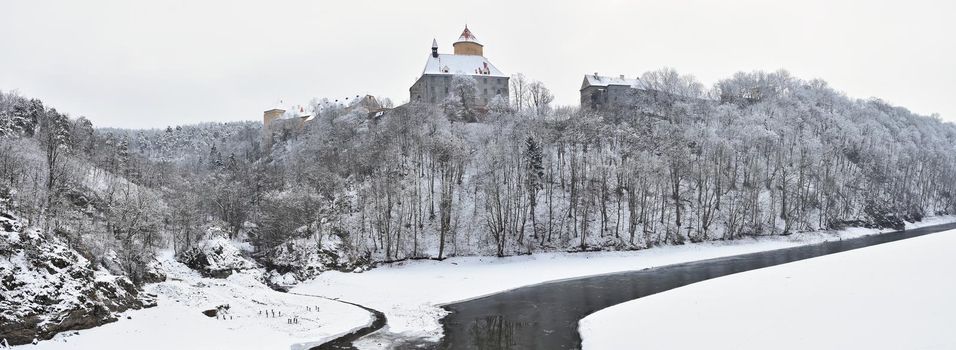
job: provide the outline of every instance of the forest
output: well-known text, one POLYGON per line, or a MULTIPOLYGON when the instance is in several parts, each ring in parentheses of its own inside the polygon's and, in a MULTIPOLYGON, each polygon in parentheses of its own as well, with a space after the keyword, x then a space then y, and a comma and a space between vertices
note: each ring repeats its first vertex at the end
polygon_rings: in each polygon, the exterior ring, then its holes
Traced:
POLYGON ((294 271, 317 254, 331 254, 348 266, 412 259, 473 255, 505 256, 548 251, 631 250, 659 246, 859 226, 895 228, 927 216, 956 213, 956 126, 935 116, 921 116, 878 99, 852 99, 821 80, 802 80, 785 71, 738 73, 709 87, 670 68, 644 73, 632 96, 616 108, 598 111, 550 105, 553 99, 544 84, 513 76, 508 101, 497 100, 484 107, 476 103, 477 89, 470 77, 455 77, 452 98, 439 105, 405 104, 374 118, 362 109, 312 100, 316 116, 300 130, 279 132, 271 144, 264 144, 262 122, 203 123, 148 130, 97 128, 86 117, 72 117, 41 102, 10 92, 0 92, 0 209, 12 210, 32 225, 54 233, 98 261, 113 260, 137 283, 158 249, 170 248, 185 255, 215 230, 255 246, 255 258, 266 266, 294 271))

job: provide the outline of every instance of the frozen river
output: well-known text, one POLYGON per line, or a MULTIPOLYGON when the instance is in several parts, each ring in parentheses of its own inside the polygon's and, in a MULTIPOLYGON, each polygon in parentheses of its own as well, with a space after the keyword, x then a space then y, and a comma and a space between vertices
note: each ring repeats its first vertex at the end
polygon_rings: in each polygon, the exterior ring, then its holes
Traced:
MULTIPOLYGON (((579 320, 594 312, 617 304, 701 281, 732 274, 924 235, 956 228, 955 223, 798 247, 678 264, 636 271, 586 277, 529 286, 447 306, 451 314, 442 320, 445 335, 440 344, 430 344, 423 347, 443 349, 579 349, 582 343, 577 329, 579 320)), ((415 349, 425 344, 416 344, 415 349)))

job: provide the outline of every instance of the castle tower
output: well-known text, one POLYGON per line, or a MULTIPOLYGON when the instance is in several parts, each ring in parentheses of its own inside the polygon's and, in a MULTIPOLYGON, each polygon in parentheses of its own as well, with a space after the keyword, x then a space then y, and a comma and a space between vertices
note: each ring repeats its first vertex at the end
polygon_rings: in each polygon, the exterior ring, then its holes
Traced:
POLYGON ((271 109, 264 111, 263 118, 262 143, 264 146, 268 146, 272 144, 272 126, 273 122, 280 118, 285 114, 285 110, 280 107, 276 107, 271 109))
POLYGON ((453 44, 454 52, 455 55, 470 55, 483 56, 483 45, 479 43, 476 37, 471 32, 466 25, 458 41, 453 44))
POLYGON ((269 110, 264 111, 263 121, 264 129, 268 129, 271 123, 275 120, 279 118, 285 114, 285 110, 278 108, 274 108, 269 110))
POLYGON ((501 99, 507 103, 509 95, 509 76, 496 68, 483 54, 483 46, 466 25, 457 41, 453 43, 454 54, 440 53, 437 41, 433 39, 430 51, 422 74, 409 89, 410 97, 408 101, 435 104, 443 103, 453 92, 451 84, 453 75, 464 75, 472 77, 476 81, 479 94, 476 99, 478 104, 485 105, 495 99, 501 99))

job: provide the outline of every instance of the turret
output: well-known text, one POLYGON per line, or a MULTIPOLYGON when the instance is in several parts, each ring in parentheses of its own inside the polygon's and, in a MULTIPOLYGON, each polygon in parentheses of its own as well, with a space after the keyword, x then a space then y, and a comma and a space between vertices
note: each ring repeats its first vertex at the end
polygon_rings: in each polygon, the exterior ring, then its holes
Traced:
POLYGON ((477 39, 468 28, 466 24, 466 26, 458 40, 458 41, 453 44, 455 55, 472 55, 483 56, 483 45, 479 43, 477 39))
POLYGON ((282 102, 281 100, 277 106, 268 110, 264 111, 263 118, 262 143, 265 146, 270 146, 272 143, 272 132, 271 128, 273 122, 280 118, 286 113, 282 106, 281 108, 282 102))
POLYGON ((432 57, 438 58, 438 47, 437 40, 433 38, 433 42, 431 50, 432 50, 432 57))

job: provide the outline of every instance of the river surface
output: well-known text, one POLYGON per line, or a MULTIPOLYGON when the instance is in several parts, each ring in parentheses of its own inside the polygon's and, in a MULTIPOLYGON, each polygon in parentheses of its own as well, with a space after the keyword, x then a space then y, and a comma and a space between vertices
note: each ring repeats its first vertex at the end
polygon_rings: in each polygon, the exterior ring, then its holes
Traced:
MULTIPOLYGON (((443 319, 444 337, 439 344, 407 344, 399 348, 469 349, 581 349, 581 340, 577 330, 579 320, 599 310, 624 302, 705 280, 737 273, 924 235, 956 228, 956 223, 783 249, 664 266, 642 270, 579 278, 534 285, 445 306, 452 313, 443 319)), ((640 334, 634 334, 635 339, 640 339, 640 334)))

